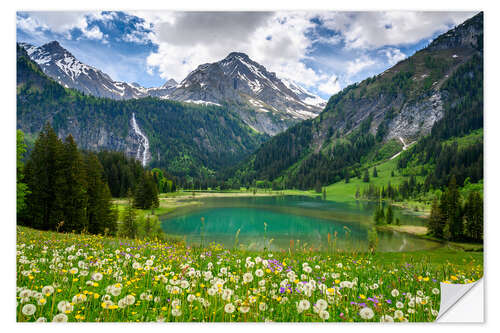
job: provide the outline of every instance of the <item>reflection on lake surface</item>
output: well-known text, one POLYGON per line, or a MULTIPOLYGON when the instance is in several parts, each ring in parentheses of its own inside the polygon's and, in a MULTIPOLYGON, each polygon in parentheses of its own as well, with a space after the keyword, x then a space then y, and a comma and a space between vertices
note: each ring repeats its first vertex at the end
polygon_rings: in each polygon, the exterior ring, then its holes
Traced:
MULTIPOLYGON (((250 249, 261 249, 265 247, 275 250, 288 249, 292 244, 295 248, 304 246, 322 250, 334 247, 343 250, 358 250, 363 251, 368 248, 368 230, 373 226, 372 217, 375 204, 367 202, 347 203, 340 203, 302 196, 240 197, 207 198, 199 199, 200 205, 183 207, 164 217, 162 224, 163 229, 167 234, 179 236, 192 246, 203 243, 215 242, 229 248, 234 246, 238 230, 238 243, 250 249), (327 240, 330 233, 330 244, 327 240)), ((439 243, 426 240, 406 234, 389 231, 378 231, 378 251, 412 251, 440 247, 439 243)), ((394 208, 395 218, 400 218, 401 224, 412 225, 425 225, 425 220, 415 215, 403 214, 402 210, 394 208)))

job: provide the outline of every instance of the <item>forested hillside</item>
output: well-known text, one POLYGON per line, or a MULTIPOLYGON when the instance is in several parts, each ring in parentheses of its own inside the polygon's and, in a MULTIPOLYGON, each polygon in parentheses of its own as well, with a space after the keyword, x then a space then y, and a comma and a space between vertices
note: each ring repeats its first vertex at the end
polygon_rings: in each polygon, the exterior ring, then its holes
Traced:
POLYGON ((481 13, 437 38, 427 47, 381 74, 352 85, 330 98, 324 111, 316 119, 303 122, 276 136, 264 144, 243 164, 226 173, 231 182, 240 182, 247 184, 260 180, 271 181, 274 188, 293 188, 306 189, 334 183, 351 176, 360 176, 368 166, 387 159, 401 151, 404 144, 411 148, 402 153, 399 169, 406 175, 426 176, 428 185, 439 186, 448 184, 451 173, 456 174, 458 185, 462 186, 466 178, 476 182, 482 179, 482 140, 467 147, 458 147, 446 144, 448 139, 465 135, 483 127, 483 15, 481 13))
POLYGON ((65 138, 70 133, 81 148, 94 151, 105 150, 123 151, 129 156, 136 157, 138 151, 146 148, 133 128, 132 119, 134 113, 138 126, 148 139, 147 164, 152 167, 160 167, 188 182, 193 178, 204 179, 211 177, 217 170, 238 162, 256 149, 268 137, 257 133, 245 124, 238 116, 222 107, 212 106, 200 106, 151 98, 122 101, 87 96, 74 90, 64 88, 43 74, 39 67, 29 59, 24 49, 18 46, 17 53, 17 128, 34 138, 49 121, 60 138, 65 138))

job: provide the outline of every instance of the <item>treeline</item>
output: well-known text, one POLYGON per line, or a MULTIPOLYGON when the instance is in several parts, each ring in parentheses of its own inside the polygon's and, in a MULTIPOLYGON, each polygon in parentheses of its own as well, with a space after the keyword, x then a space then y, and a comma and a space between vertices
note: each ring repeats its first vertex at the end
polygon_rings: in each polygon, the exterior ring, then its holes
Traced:
POLYGON ((454 176, 452 176, 449 184, 445 191, 440 198, 435 198, 432 205, 430 217, 428 223, 429 233, 438 238, 446 239, 452 241, 469 241, 482 242, 483 238, 483 199, 480 193, 475 191, 471 192, 465 201, 461 196, 454 176))
MULTIPOLYGON (((98 154, 79 150, 71 134, 63 142, 48 122, 41 131, 25 164, 22 162, 25 148, 22 132, 18 130, 17 151, 17 202, 18 222, 23 225, 44 230, 53 230, 65 232, 86 232, 94 234, 124 234, 123 226, 117 222, 125 217, 120 217, 117 207, 112 204, 112 195, 108 181, 117 175, 128 175, 125 189, 131 203, 131 208, 149 209, 159 207, 158 192, 158 184, 164 189, 175 189, 173 182, 166 179, 162 171, 158 169, 151 171, 146 170, 139 164, 125 157, 123 153, 103 152, 98 154), (100 159, 106 162, 107 170, 103 166, 100 159)), ((148 221, 151 231, 156 222, 153 218, 148 221)), ((113 190, 121 191, 122 187, 113 190)))
POLYGON ((410 177, 397 186, 391 185, 390 180, 386 186, 377 186, 373 184, 370 184, 361 191, 358 189, 355 195, 357 199, 358 198, 362 197, 362 198, 371 200, 388 199, 395 201, 402 201, 408 199, 417 197, 418 195, 426 192, 430 190, 429 184, 418 182, 415 176, 410 176, 410 177))
MULTIPOLYGON (((449 184, 441 195, 436 196, 432 204, 430 217, 427 224, 429 230, 429 234, 437 238, 453 241, 466 241, 481 242, 483 239, 483 199, 481 193, 477 191, 471 191, 466 199, 462 198, 454 175, 452 175, 449 184)), ((356 193, 357 199, 361 196, 368 199, 382 201, 380 200, 399 201, 416 197, 420 194, 427 191, 424 183, 418 183, 413 175, 409 181, 405 181, 397 187, 393 186, 389 182, 387 186, 379 187, 371 184, 360 193, 359 188, 356 193)), ((378 225, 386 223, 391 224, 394 220, 392 209, 389 204, 386 214, 382 205, 375 209, 374 216, 374 222, 378 225)), ((398 225, 400 221, 396 220, 394 224, 398 225)))
POLYGON ((25 209, 21 210, 18 216, 18 220, 21 224, 43 230, 87 232, 94 234, 116 234, 117 228, 118 210, 112 204, 112 199, 110 191, 104 177, 103 169, 96 155, 92 153, 81 154, 71 135, 62 141, 48 123, 40 133, 32 151, 24 166, 24 179, 29 193, 25 197, 25 209))
MULTIPOLYGON (((40 131, 47 119, 51 119, 51 124, 57 133, 72 133, 79 146, 85 149, 93 149, 98 137, 105 132, 111 145, 108 149, 123 147, 129 134, 131 117, 134 112, 138 124, 149 140, 151 153, 150 167, 164 170, 165 177, 174 182, 176 186, 187 187, 215 183, 220 184, 222 178, 215 177, 216 172, 239 162, 257 149, 261 143, 268 139, 267 135, 257 133, 245 124, 240 117, 225 106, 207 106, 171 101, 152 97, 119 101, 86 95, 73 89, 66 89, 43 73, 39 66, 30 60, 24 49, 17 45, 17 127, 26 133, 34 134, 40 131)), ((109 184, 113 196, 126 196, 126 189, 133 180, 124 170, 125 174, 114 173, 114 179, 109 184), (125 180, 125 185, 116 185, 117 178, 125 180)), ((113 174, 104 164, 108 174, 113 174)), ((132 177, 136 177, 133 166, 132 177)))
POLYGON ((334 183, 349 177, 350 169, 355 169, 359 164, 362 157, 368 153, 375 144, 375 136, 369 132, 373 116, 369 115, 356 130, 345 138, 336 141, 324 152, 309 155, 296 169, 287 176, 284 183, 284 187, 294 186, 300 189, 308 189, 326 184, 334 183))
POLYGON ((330 147, 316 153, 308 154, 313 131, 313 121, 305 121, 283 133, 279 134, 259 149, 256 153, 254 160, 249 162, 246 167, 240 168, 228 182, 232 184, 237 183, 242 186, 251 186, 258 181, 268 181, 274 189, 294 188, 303 189, 309 189, 326 184, 330 184, 345 178, 346 173, 350 169, 355 169, 363 156, 367 154, 376 143, 375 136, 369 132, 372 121, 371 115, 362 121, 359 127, 346 137, 334 141, 330 147), (294 169, 288 170, 283 176, 279 176, 287 166, 292 165, 302 158, 301 163, 294 169))
MULTIPOLYGON (((142 182, 145 176, 145 172, 143 166, 139 161, 132 157, 127 156, 124 152, 106 151, 99 151, 97 156, 103 168, 105 177, 113 197, 127 197, 129 189, 133 192, 138 184, 142 182)), ((177 188, 176 186, 177 178, 167 173, 161 169, 157 168, 150 171, 151 180, 155 183, 159 193, 175 192, 177 188)))

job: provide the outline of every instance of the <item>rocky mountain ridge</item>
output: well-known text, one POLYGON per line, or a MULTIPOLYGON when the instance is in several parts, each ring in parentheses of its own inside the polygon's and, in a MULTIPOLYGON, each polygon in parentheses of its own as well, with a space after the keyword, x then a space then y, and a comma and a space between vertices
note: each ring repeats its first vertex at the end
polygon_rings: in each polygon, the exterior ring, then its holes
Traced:
MULTIPOLYGON (((362 157, 371 152, 372 156, 383 156, 383 151, 397 148, 401 143, 401 138, 406 142, 413 142, 429 134, 434 126, 443 116, 446 109, 462 102, 454 97, 450 97, 446 85, 456 72, 465 65, 476 66, 482 60, 482 23, 483 15, 480 13, 462 24, 436 38, 430 45, 378 75, 347 87, 330 98, 323 112, 317 118, 297 124, 265 143, 237 173, 243 174, 260 179, 288 181, 293 185, 307 188, 317 183, 330 184, 345 172, 344 168, 360 163, 362 157), (383 148, 390 142, 392 148, 383 148)), ((389 152, 395 154, 398 150, 389 152)))
POLYGON ((230 53, 226 58, 218 62, 200 65, 179 84, 171 78, 160 87, 145 88, 136 83, 117 82, 100 70, 82 63, 56 41, 38 47, 25 43, 19 43, 27 52, 31 59, 38 63, 45 73, 67 88, 73 88, 94 96, 122 100, 149 96, 191 103, 209 105, 225 105, 240 115, 245 122, 257 131, 273 135, 302 120, 315 117, 326 104, 324 100, 289 80, 280 80, 275 73, 268 72, 265 67, 250 59, 247 54, 236 52, 230 53))
POLYGON ((257 133, 249 128, 239 117, 224 107, 202 106, 148 97, 139 99, 117 100, 88 96, 71 89, 66 89, 57 82, 44 74, 40 66, 31 60, 24 48, 17 46, 17 128, 22 130, 29 138, 34 138, 48 121, 61 139, 71 134, 81 149, 96 151, 103 150, 122 151, 149 167, 161 167, 175 175, 199 179, 214 174, 217 170, 237 162, 251 153, 268 137, 257 133))

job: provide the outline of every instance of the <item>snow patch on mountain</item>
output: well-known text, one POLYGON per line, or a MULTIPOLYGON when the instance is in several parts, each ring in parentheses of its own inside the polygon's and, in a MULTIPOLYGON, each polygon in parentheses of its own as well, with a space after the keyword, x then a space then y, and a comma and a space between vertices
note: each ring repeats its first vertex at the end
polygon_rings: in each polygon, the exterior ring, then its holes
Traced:
POLYGON ((130 84, 123 82, 114 81, 110 76, 95 68, 81 62, 77 59, 68 51, 61 46, 56 40, 38 47, 25 43, 20 43, 32 60, 40 66, 44 73, 56 80, 57 82, 66 87, 76 89, 85 93, 100 97, 104 97, 116 99, 123 99, 138 98, 147 96, 147 90, 134 84, 130 84))
POLYGON ((183 102, 189 103, 205 105, 212 105, 221 106, 221 104, 216 103, 208 101, 200 100, 187 100, 183 102))
POLYGON ((233 52, 219 62, 201 64, 179 83, 171 78, 160 87, 145 88, 136 83, 130 83, 114 81, 110 76, 95 68, 82 63, 56 41, 38 47, 25 43, 21 43, 32 60, 38 63, 44 72, 65 87, 76 89, 93 96, 120 99, 142 98, 148 96, 196 104, 220 106, 225 105, 240 115, 245 122, 262 132, 273 135, 282 131, 298 121, 316 117, 327 103, 323 99, 308 91, 293 81, 278 78, 274 72, 269 72, 265 67, 250 59, 248 55, 238 52, 233 52), (260 114, 255 118, 248 112, 248 107, 260 114), (240 108, 247 105, 247 111, 240 108))
POLYGON ((287 88, 294 92, 300 100, 306 104, 315 106, 323 108, 326 106, 326 100, 316 95, 302 87, 298 84, 291 80, 287 79, 281 79, 287 88))

